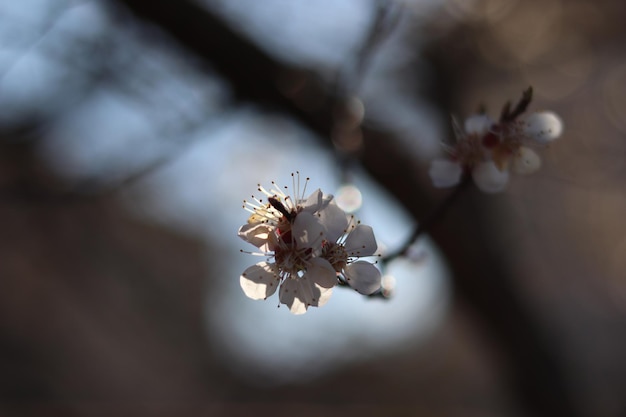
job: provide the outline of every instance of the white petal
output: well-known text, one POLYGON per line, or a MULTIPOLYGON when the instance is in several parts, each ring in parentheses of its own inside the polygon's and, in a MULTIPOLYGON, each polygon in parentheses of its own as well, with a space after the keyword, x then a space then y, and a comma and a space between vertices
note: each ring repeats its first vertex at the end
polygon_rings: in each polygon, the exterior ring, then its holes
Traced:
POLYGON ((462 173, 462 168, 460 164, 446 159, 436 159, 431 162, 429 173, 434 186, 438 188, 443 188, 457 185, 460 181, 462 173))
POLYGON ((541 166, 541 160, 538 154, 533 150, 527 147, 521 146, 518 151, 513 157, 513 162, 511 167, 514 172, 518 174, 530 174, 536 172, 541 166))
POLYGON ((324 209, 325 207, 333 201, 334 197, 332 194, 323 194, 322 204, 320 210, 324 209))
POLYGON ((537 113, 533 113, 519 119, 523 124, 522 128, 525 135, 530 139, 540 144, 545 145, 561 136, 563 129, 563 123, 559 116, 552 112, 541 112, 537 113))
POLYGON ((239 228, 237 233, 239 237, 243 239, 244 240, 249 241, 248 235, 251 233, 251 230, 259 226, 259 223, 253 223, 251 224, 245 224, 239 228))
POLYGON ((381 286, 381 272, 373 265, 364 261, 356 261, 358 262, 351 263, 346 266, 343 271, 349 285, 361 294, 369 295, 378 290, 381 286))
POLYGON ((509 173, 505 170, 500 171, 492 161, 481 163, 474 167, 472 174, 474 181, 479 189, 484 192, 491 193, 499 192, 505 189, 509 178, 509 173))
POLYGON ((311 213, 318 211, 323 207, 323 195, 322 190, 318 189, 312 193, 301 205, 304 211, 307 211, 311 213))
POLYGON ((271 251, 270 244, 270 234, 274 232, 275 227, 265 224, 246 224, 241 227, 238 232, 238 236, 244 240, 250 243, 264 251, 271 251))
POLYGON ((321 247, 321 245, 325 230, 324 226, 320 223, 318 217, 308 212, 301 212, 297 214, 292 227, 292 235, 296 242, 298 248, 314 248, 321 247))
POLYGON ((333 288, 337 283, 337 279, 336 272, 330 263, 325 259, 317 257, 311 259, 306 271, 305 275, 307 278, 318 286, 324 288, 333 288))
POLYGON ((302 211, 306 211, 310 213, 318 212, 323 209, 327 207, 329 203, 333 200, 333 196, 328 194, 324 194, 320 189, 316 189, 305 201, 298 202, 298 204, 302 209, 302 211))
POLYGON ((329 297, 323 297, 324 293, 328 292, 328 289, 321 289, 305 277, 300 277, 293 279, 288 279, 280 286, 279 297, 281 303, 287 305, 293 314, 304 314, 310 306, 318 306, 321 298, 325 303, 329 297))
POLYGON ((359 224, 349 234, 344 245, 345 249, 349 256, 356 256, 360 257, 373 255, 377 249, 377 243, 374 236, 373 230, 370 226, 359 224))
POLYGON ((328 261, 320 258, 313 258, 305 274, 301 277, 290 279, 286 279, 280 287, 279 296, 280 302, 288 306, 291 312, 295 314, 303 314, 311 306, 322 306, 327 302, 332 293, 332 288, 336 285, 337 281, 336 273, 328 261))
POLYGON ((322 288, 320 289, 321 293, 318 302, 317 307, 321 307, 327 303, 330 298, 332 294, 333 289, 331 288, 322 288))
POLYGON ((479 115, 473 115, 467 118, 464 123, 464 129, 466 134, 471 135, 477 135, 481 136, 486 134, 494 123, 487 115, 481 114, 479 115))
POLYGON ((247 268, 240 277, 240 284, 246 296, 255 300, 264 299, 272 295, 278 287, 280 280, 276 265, 273 263, 262 262, 247 268))
POLYGON ((279 298, 281 303, 287 305, 291 313, 296 314, 304 314, 308 307, 306 303, 302 302, 300 298, 298 292, 300 284, 298 283, 297 279, 290 279, 288 278, 281 284, 279 294, 279 298))
POLYGON ((348 217, 344 211, 335 204, 333 202, 319 212, 319 221, 326 228, 325 239, 332 242, 336 242, 339 237, 345 233, 348 226, 348 217))

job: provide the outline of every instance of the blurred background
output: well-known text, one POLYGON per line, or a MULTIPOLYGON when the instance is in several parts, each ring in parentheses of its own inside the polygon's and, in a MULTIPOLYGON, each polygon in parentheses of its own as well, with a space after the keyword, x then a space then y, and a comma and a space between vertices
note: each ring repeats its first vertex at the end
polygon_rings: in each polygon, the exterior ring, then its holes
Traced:
POLYGON ((626 141, 626 96, 625 3, 617 0, 409 0, 403 1, 305 0, 151 0, 1 0, 0 17, 0 415, 240 416, 617 416, 626 414, 626 221, 626 141), (295 317, 275 297, 263 302, 246 299, 239 286, 239 273, 260 259, 239 251, 253 249, 235 235, 247 218, 241 202, 272 181, 292 187, 292 172, 310 178, 308 189, 322 188, 374 229, 382 253, 394 252, 451 191, 432 188, 427 173, 429 160, 442 154, 441 143, 451 140, 450 114, 463 118, 483 106, 495 118, 506 101, 516 101, 529 85, 536 91, 530 110, 553 110, 565 120, 564 137, 542 153, 543 169, 529 177, 513 177, 506 192, 490 196, 470 187, 406 256, 380 265, 389 299, 370 299, 338 287, 327 305, 295 317))

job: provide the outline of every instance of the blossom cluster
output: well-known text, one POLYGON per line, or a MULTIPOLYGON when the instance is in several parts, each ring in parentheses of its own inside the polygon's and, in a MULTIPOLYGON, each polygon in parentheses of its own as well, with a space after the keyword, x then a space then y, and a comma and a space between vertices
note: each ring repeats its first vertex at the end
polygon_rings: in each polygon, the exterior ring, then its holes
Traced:
POLYGON ((258 190, 265 196, 265 200, 252 197, 251 201, 244 200, 244 207, 250 214, 247 223, 239 228, 238 234, 242 239, 255 246, 259 251, 249 253, 263 256, 267 259, 248 268, 240 275, 240 284, 246 296, 253 299, 266 299, 278 290, 280 303, 287 305, 293 314, 304 314, 309 307, 320 307, 328 301, 337 283, 349 285, 361 294, 370 295, 381 288, 381 273, 375 265, 359 258, 375 255, 377 244, 371 227, 362 224, 346 214, 334 201, 332 195, 327 195, 318 189, 305 198, 306 184, 300 191, 299 178, 294 177, 294 196, 288 194, 288 187, 282 189, 273 182, 269 191, 259 184, 258 190))
POLYGON ((547 111, 524 114, 532 95, 532 89, 528 89, 515 109, 511 111, 509 105, 505 106, 499 121, 495 121, 485 114, 478 114, 468 117, 462 126, 453 118, 453 124, 456 142, 447 148, 449 158, 433 160, 428 173, 436 187, 448 187, 456 185, 460 182, 464 174, 470 174, 478 188, 485 192, 492 193, 499 192, 505 189, 511 172, 518 174, 531 174, 540 168, 542 160, 534 149, 543 148, 562 135, 563 123, 555 113, 547 111))

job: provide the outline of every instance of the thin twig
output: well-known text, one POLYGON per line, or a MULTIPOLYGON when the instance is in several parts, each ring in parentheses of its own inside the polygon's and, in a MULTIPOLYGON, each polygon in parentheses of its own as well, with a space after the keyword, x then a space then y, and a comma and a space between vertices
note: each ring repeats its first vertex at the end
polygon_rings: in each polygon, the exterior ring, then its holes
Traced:
POLYGON ((373 57, 375 52, 378 48, 390 35, 396 27, 401 17, 402 6, 396 2, 383 0, 378 3, 376 14, 373 22, 367 35, 356 56, 351 75, 351 82, 344 82, 343 87, 352 90, 346 92, 349 94, 360 89, 362 81, 370 61, 373 57))
POLYGON ((411 235, 399 249, 381 258, 379 262, 385 264, 398 257, 406 255, 407 252, 410 247, 422 234, 426 232, 438 221, 444 216, 450 206, 456 201, 458 197, 468 186, 471 182, 471 176, 465 174, 458 186, 448 195, 446 199, 441 202, 422 222, 419 222, 411 235))

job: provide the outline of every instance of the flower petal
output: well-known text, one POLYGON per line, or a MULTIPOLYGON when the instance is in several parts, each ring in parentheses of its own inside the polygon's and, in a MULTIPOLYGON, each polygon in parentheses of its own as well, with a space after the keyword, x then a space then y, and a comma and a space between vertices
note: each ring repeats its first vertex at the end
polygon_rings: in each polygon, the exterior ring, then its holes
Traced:
POLYGON ((318 286, 324 288, 333 288, 337 283, 337 274, 335 270, 332 266, 326 259, 316 257, 311 259, 305 274, 306 278, 313 282, 318 286))
POLYGON ((509 174, 507 170, 499 170, 493 161, 481 163, 475 166, 472 172, 473 179, 479 189, 484 192, 489 193, 494 193, 502 191, 505 189, 509 178, 509 174))
POLYGON ((246 269, 240 277, 240 284, 246 296, 255 300, 264 299, 270 296, 275 292, 279 285, 280 279, 276 265, 273 263, 261 262, 246 269))
POLYGON ((465 133, 468 135, 477 135, 481 136, 486 134, 494 123, 487 115, 481 114, 476 114, 478 115, 473 115, 465 119, 464 126, 465 133))
MULTIPOLYGON (((322 290, 309 280, 305 276, 286 280, 280 285, 279 296, 280 302, 288 306, 292 314, 304 314, 310 306, 317 306, 322 296, 322 290)), ((323 301, 326 302, 327 298, 323 301)))
POLYGON ((348 264, 344 269, 344 274, 349 285, 361 294, 369 295, 381 288, 381 273, 374 265, 365 261, 358 261, 348 264))
POLYGON ((292 235, 296 242, 298 248, 315 248, 320 247, 324 236, 325 228, 320 222, 318 217, 308 212, 301 212, 297 214, 292 227, 292 235))
POLYGON ((311 194, 301 205, 303 210, 312 213, 317 211, 321 209, 323 205, 323 192, 319 188, 311 194))
POLYGON ((306 211, 310 213, 318 212, 322 210, 327 207, 329 203, 333 200, 333 196, 328 194, 324 195, 320 189, 316 189, 305 201, 297 203, 302 209, 302 211, 306 211))
POLYGON ((290 310, 293 314, 303 314, 311 306, 322 306, 327 302, 332 293, 332 288, 336 285, 337 281, 336 273, 328 261, 320 258, 313 258, 305 274, 301 277, 286 279, 280 287, 279 296, 280 302, 288 306, 290 310))
POLYGON ((270 247, 270 236, 274 231, 274 227, 266 224, 244 224, 238 231, 238 236, 249 243, 266 252, 274 249, 270 247))
POLYGON ((435 187, 440 188, 450 187, 457 185, 460 181, 462 173, 462 166, 456 162, 445 159, 436 159, 431 162, 429 171, 429 175, 435 187))
POLYGON ((321 307, 327 303, 330 298, 332 294, 333 290, 332 288, 321 288, 321 293, 318 300, 317 307, 321 307))
POLYGON ((345 242, 344 247, 349 256, 354 257, 370 256, 374 254, 377 249, 377 244, 373 232, 373 230, 370 226, 359 224, 350 232, 345 242))
POLYGON ((296 314, 304 314, 309 307, 298 298, 298 289, 299 285, 296 279, 292 279, 288 278, 281 284, 279 292, 279 298, 281 303, 287 305, 291 313, 296 314))
POLYGON ((333 202, 319 212, 319 221, 326 228, 325 238, 329 241, 334 242, 347 231, 348 223, 348 218, 345 212, 333 202))
POLYGON ((552 112, 535 112, 519 119, 522 124, 522 128, 525 135, 530 139, 540 144, 545 145, 560 137, 563 131, 563 123, 559 116, 552 112))
POLYGON ((533 150, 527 147, 521 146, 518 151, 514 154, 511 167, 515 173, 524 175, 533 173, 537 171, 541 166, 541 160, 538 154, 533 150))

